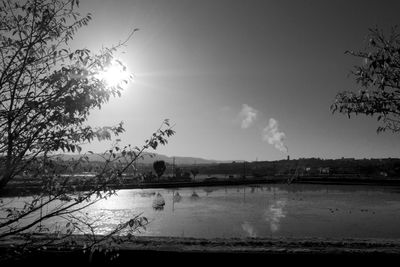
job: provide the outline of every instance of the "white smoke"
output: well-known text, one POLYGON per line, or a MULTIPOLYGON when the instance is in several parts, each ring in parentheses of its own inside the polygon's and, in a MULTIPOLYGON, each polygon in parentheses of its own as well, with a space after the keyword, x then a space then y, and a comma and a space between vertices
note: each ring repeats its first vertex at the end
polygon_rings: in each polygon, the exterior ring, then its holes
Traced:
POLYGON ((255 109, 243 103, 242 108, 239 114, 239 117, 241 121, 241 128, 244 129, 249 128, 254 122, 257 118, 258 114, 258 111, 255 109))
POLYGON ((270 118, 269 121, 268 125, 263 129, 263 140, 268 142, 269 144, 274 145, 275 148, 282 152, 288 152, 288 150, 284 143, 284 140, 286 136, 284 132, 280 131, 279 128, 278 121, 273 118, 270 118))

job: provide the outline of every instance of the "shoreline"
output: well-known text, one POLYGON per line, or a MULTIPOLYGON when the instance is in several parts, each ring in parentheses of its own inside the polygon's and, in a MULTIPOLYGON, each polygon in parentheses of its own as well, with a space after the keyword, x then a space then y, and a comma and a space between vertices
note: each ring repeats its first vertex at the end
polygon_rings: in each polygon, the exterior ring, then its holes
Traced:
MULTIPOLYGON (((142 183, 129 183, 122 185, 110 185, 110 187, 117 190, 126 189, 140 189, 163 188, 176 188, 199 187, 226 186, 252 185, 269 184, 313 184, 336 185, 360 185, 383 186, 400 186, 400 179, 358 178, 314 177, 304 177, 298 178, 289 182, 290 177, 264 177, 260 178, 253 178, 229 179, 223 179, 211 181, 193 181, 181 182, 183 181, 176 182, 166 181, 142 183)), ((3 197, 14 197, 16 196, 34 194, 40 192, 40 186, 34 185, 27 185, 23 186, 12 184, 10 186, 3 189, 0 195, 3 197)), ((78 190, 85 190, 83 189, 78 187, 78 190)))

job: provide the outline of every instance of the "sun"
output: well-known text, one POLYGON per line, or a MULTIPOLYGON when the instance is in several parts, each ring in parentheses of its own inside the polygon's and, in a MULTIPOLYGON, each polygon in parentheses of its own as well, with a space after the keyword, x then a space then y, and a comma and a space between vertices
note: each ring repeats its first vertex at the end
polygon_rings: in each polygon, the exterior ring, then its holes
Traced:
POLYGON ((103 71, 99 73, 98 74, 98 78, 102 80, 109 86, 114 86, 121 85, 125 84, 124 81, 128 82, 129 78, 129 76, 127 72, 122 65, 117 64, 113 63, 103 71))

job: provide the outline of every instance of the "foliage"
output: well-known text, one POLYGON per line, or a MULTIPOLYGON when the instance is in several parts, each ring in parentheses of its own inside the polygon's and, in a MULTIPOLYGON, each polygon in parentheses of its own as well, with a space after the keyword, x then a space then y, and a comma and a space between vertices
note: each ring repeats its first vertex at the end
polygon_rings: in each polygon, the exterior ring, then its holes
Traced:
MULTIPOLYGON (((117 64, 123 69, 127 68, 114 57, 114 53, 129 40, 133 33, 123 42, 94 54, 87 49, 71 50, 69 43, 73 38, 78 29, 88 24, 91 19, 91 13, 84 16, 75 11, 79 4, 79 0, 31 0, 27 1, 3 0, 0 5, 0 190, 5 188, 14 177, 27 175, 37 180, 40 187, 40 192, 25 199, 22 206, 16 206, 12 203, 0 201, 0 242, 19 234, 25 241, 20 244, 24 247, 28 244, 33 248, 34 233, 52 233, 46 241, 36 245, 37 249, 45 249, 45 243, 62 242, 78 232, 88 238, 83 250, 94 249, 117 233, 130 233, 144 227, 147 221, 144 217, 138 216, 120 224, 113 230, 101 237, 96 236, 96 224, 98 219, 85 212, 90 205, 116 194, 114 187, 122 182, 123 175, 142 154, 146 149, 156 149, 159 144, 166 145, 168 137, 174 134, 167 119, 160 127, 141 147, 121 146, 116 142, 113 147, 101 155, 105 163, 93 178, 81 182, 79 186, 73 183, 73 175, 60 176, 55 166, 60 167, 54 154, 60 151, 81 152, 81 145, 94 139, 103 140, 124 132, 122 123, 112 127, 94 128, 85 124, 90 111, 95 108, 101 108, 111 97, 120 96, 123 82, 115 85, 108 85, 99 75, 113 64, 117 64), (43 227, 44 223, 55 218, 60 218, 65 221, 65 225, 55 225, 53 229, 43 227)), ((65 166, 65 172, 73 173, 75 168, 88 161, 87 155, 83 155, 79 160, 65 166)))
POLYGON ((85 124, 90 110, 94 108, 99 108, 113 96, 121 95, 121 85, 109 86, 97 75, 114 63, 113 54, 121 44, 102 51, 98 54, 93 54, 87 49, 70 50, 69 44, 77 30, 91 21, 91 15, 82 16, 74 10, 78 2, 74 0, 62 1, 23 1, 4 0, 0 6, 0 59, 0 153, 1 157, 0 188, 4 187, 12 178, 26 168, 40 156, 46 155, 52 151, 81 152, 80 144, 91 141, 96 138, 100 140, 111 138, 111 134, 121 134, 124 130, 122 123, 113 127, 93 128, 85 124))
POLYGON ((199 175, 199 170, 196 168, 192 169, 191 168, 190 172, 193 176, 194 181, 196 176, 198 173, 199 175))
POLYGON ((176 178, 181 178, 183 173, 183 170, 179 167, 175 167, 174 174, 176 178))
POLYGON ((387 37, 382 30, 376 29, 370 29, 367 48, 362 52, 347 51, 346 53, 361 59, 363 63, 355 67, 351 74, 354 76, 357 83, 361 87, 358 92, 346 91, 338 93, 335 101, 331 108, 332 112, 338 111, 349 116, 352 114, 364 114, 368 116, 374 116, 383 124, 376 129, 379 132, 390 130, 397 133, 400 129, 400 36, 396 28, 392 28, 391 32, 387 37))
POLYGON ((165 161, 161 160, 160 161, 156 161, 153 163, 153 167, 158 177, 158 179, 163 175, 166 169, 166 166, 165 161))

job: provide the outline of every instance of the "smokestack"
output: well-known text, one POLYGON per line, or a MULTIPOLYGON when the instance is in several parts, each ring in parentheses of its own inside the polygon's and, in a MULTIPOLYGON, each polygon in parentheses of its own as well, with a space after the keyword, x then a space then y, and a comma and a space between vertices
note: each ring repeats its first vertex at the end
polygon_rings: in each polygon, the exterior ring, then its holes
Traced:
POLYGON ((289 162, 290 158, 290 155, 287 155, 287 159, 289 162))

